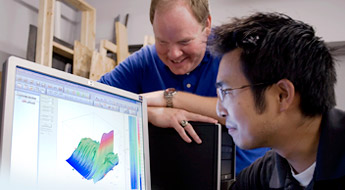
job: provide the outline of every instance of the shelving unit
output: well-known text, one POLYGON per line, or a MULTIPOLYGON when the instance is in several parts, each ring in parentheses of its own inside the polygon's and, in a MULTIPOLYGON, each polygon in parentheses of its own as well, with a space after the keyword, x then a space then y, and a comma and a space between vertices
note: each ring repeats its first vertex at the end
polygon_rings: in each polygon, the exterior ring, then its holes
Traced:
POLYGON ((80 41, 75 41, 73 49, 53 41, 54 23, 54 11, 56 0, 40 0, 39 8, 38 21, 37 39, 36 50, 36 62, 40 64, 52 67, 52 56, 53 52, 63 56, 69 58, 73 59, 73 73, 88 78, 90 70, 91 60, 92 53, 95 48, 95 31, 96 11, 93 7, 88 4, 83 0, 59 0, 62 2, 82 12, 81 27, 81 37, 80 41))

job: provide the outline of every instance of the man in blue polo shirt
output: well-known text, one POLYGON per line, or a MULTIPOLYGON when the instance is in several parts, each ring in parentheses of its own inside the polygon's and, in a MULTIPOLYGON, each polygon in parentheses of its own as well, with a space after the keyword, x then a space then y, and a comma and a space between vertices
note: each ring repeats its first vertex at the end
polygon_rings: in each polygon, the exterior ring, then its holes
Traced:
MULTIPOLYGON (((188 121, 197 121, 214 123, 218 121, 225 125, 224 119, 217 116, 216 111, 217 96, 215 85, 220 59, 219 57, 215 57, 210 54, 207 45, 207 41, 211 31, 211 17, 209 13, 208 0, 178 0, 174 1, 166 0, 151 0, 150 17, 156 41, 155 45, 144 47, 130 56, 123 62, 118 65, 114 70, 101 77, 100 82, 136 93, 141 93, 148 99, 148 119, 153 125, 161 127, 170 127, 175 129, 185 142, 192 142, 191 138, 198 143, 202 142, 188 121)), ((238 172, 265 153, 269 149, 264 148, 250 151, 237 150, 236 169, 238 172)))

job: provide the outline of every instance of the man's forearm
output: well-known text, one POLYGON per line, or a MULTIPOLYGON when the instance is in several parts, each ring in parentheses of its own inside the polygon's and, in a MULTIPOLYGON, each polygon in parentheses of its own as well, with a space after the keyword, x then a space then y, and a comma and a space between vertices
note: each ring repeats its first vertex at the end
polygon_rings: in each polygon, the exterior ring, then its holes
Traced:
MULTIPOLYGON (((177 108, 185 110, 194 113, 211 117, 218 120, 221 124, 225 124, 225 119, 217 116, 216 109, 217 102, 217 98, 215 97, 208 97, 196 95, 194 94, 181 91, 178 91, 172 98, 172 104, 174 108, 177 108)), ((164 94, 163 96, 164 91, 154 91, 156 92, 151 92, 142 94, 147 100, 148 106, 155 107, 166 107, 166 101, 164 98, 164 94)))
POLYGON ((178 108, 186 110, 190 112, 196 113, 214 118, 218 120, 221 124, 225 124, 225 119, 218 116, 216 112, 217 98, 218 97, 209 97, 201 96, 189 93, 179 91, 173 98, 173 104, 175 108, 178 108))

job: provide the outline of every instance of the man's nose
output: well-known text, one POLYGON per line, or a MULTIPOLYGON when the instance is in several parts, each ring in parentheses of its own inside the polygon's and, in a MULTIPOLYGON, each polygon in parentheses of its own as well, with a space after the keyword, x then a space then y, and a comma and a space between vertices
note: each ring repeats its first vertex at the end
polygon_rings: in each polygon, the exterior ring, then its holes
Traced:
POLYGON ((177 46, 179 45, 171 45, 169 49, 168 55, 169 59, 173 59, 172 60, 179 58, 183 53, 183 52, 180 47, 177 46))
POLYGON ((227 110, 225 109, 222 103, 218 97, 216 109, 217 113, 218 116, 221 117, 226 117, 228 114, 227 110))

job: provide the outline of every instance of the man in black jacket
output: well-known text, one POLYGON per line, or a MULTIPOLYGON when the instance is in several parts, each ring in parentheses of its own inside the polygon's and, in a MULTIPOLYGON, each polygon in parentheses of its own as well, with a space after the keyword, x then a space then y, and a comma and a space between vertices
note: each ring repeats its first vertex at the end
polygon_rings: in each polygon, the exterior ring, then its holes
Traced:
POLYGON ((226 118, 226 125, 230 134, 238 146, 244 149, 251 149, 261 147, 272 147, 271 151, 240 173, 230 189, 345 189, 345 112, 335 109, 335 99, 334 86, 336 82, 336 74, 332 57, 324 42, 317 37, 312 27, 306 24, 279 13, 257 13, 246 18, 236 19, 230 23, 217 27, 214 32, 214 51, 223 55, 220 65, 217 79, 218 99, 217 109, 218 115, 226 118))

